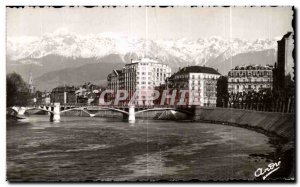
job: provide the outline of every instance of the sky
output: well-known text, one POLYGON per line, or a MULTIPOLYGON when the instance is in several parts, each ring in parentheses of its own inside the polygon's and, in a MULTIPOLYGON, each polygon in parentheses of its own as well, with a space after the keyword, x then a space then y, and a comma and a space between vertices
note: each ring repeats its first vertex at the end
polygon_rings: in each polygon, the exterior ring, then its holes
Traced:
POLYGON ((292 24, 293 12, 291 7, 233 7, 229 8, 219 7, 198 7, 194 8, 186 7, 162 8, 130 7, 104 8, 100 7, 92 8, 77 7, 73 8, 66 7, 62 8, 35 8, 29 7, 25 8, 6 8, 7 37, 31 36, 38 37, 46 33, 51 33, 62 28, 79 35, 95 34, 105 32, 119 33, 134 37, 158 40, 161 39, 178 39, 183 38, 192 39, 205 38, 214 36, 221 37, 225 39, 236 38, 251 40, 279 37, 289 31, 293 31, 292 24))

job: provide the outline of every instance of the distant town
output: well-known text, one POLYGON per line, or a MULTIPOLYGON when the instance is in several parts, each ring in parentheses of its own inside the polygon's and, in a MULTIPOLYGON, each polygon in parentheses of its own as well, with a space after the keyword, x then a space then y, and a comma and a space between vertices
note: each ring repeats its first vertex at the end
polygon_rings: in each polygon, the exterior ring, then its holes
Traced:
POLYGON ((159 62, 159 60, 145 57, 137 60, 132 60, 121 69, 116 69, 108 73, 107 78, 107 87, 100 86, 87 82, 80 86, 65 85, 54 88, 51 92, 45 91, 43 92, 35 89, 34 81, 31 74, 29 79, 28 86, 30 94, 30 105, 49 105, 55 103, 59 103, 62 105, 103 105, 103 103, 115 103, 116 97, 121 95, 116 94, 120 90, 128 90, 128 96, 116 104, 125 107, 134 98, 133 104, 138 106, 161 105, 176 105, 183 99, 186 105, 196 105, 206 107, 225 107, 271 111, 293 112, 294 108, 294 98, 295 86, 293 80, 294 75, 286 74, 287 55, 290 49, 288 43, 292 42, 293 33, 289 32, 278 42, 277 62, 269 65, 260 65, 259 62, 253 62, 253 65, 237 66, 231 69, 226 76, 222 76, 216 69, 210 67, 200 66, 190 66, 182 67, 176 72, 171 73, 171 68, 166 64, 159 62), (154 90, 160 92, 159 96, 154 99, 151 96, 154 90), (179 93, 183 90, 187 90, 185 94, 179 93), (138 90, 138 95, 133 94, 138 90), (190 96, 193 92, 193 97, 190 96))

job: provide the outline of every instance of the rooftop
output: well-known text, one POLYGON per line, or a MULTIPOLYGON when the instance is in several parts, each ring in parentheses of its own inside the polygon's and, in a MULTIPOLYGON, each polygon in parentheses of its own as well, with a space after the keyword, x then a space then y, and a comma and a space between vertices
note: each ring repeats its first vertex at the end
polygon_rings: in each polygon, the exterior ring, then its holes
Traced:
POLYGON ((122 70, 116 70, 116 71, 119 76, 122 72, 122 70))
POLYGON ((286 38, 288 38, 292 35, 294 34, 292 32, 288 32, 282 37, 281 41, 282 40, 286 38))
POLYGON ((213 68, 209 67, 199 66, 187 66, 189 67, 185 67, 180 70, 176 73, 173 75, 178 75, 190 73, 203 73, 212 74, 221 75, 218 71, 213 68))
POLYGON ((66 92, 70 91, 74 91, 77 89, 73 86, 59 86, 57 87, 53 89, 52 88, 52 92, 65 92, 66 90, 66 92))
POLYGON ((131 63, 136 63, 147 62, 154 63, 158 63, 158 61, 153 59, 147 58, 141 58, 143 59, 136 60, 132 60, 131 63))
POLYGON ((273 69, 273 66, 271 65, 249 65, 245 66, 247 65, 244 65, 240 66, 236 66, 230 70, 269 70, 273 69))

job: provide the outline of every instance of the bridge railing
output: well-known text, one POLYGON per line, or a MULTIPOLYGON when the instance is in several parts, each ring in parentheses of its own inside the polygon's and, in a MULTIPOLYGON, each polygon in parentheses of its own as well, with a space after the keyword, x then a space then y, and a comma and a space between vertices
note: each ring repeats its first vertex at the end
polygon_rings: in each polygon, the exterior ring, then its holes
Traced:
MULTIPOLYGON (((67 108, 92 107, 102 107, 119 108, 125 108, 129 107, 129 106, 125 104, 121 105, 103 105, 91 104, 89 105, 81 103, 67 103, 65 104, 60 104, 60 107, 63 108, 67 108)), ((163 105, 159 105, 155 104, 157 105, 134 105, 136 109, 137 108, 144 108, 142 109, 151 108, 172 108, 189 109, 195 107, 191 105, 169 105, 167 104, 163 105)), ((52 103, 48 104, 39 104, 28 106, 27 107, 37 108, 40 107, 44 107, 44 106, 48 107, 52 107, 55 105, 52 103)))

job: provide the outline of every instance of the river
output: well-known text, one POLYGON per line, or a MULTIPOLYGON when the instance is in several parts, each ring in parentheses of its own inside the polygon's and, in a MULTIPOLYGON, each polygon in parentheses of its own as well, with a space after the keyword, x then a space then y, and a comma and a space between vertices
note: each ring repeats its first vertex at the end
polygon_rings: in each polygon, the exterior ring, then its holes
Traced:
POLYGON ((105 181, 168 180, 189 180, 193 179, 204 180, 221 180, 236 179, 251 180, 255 178, 254 173, 256 169, 260 167, 264 168, 272 161, 263 156, 258 157, 253 155, 271 155, 275 153, 275 147, 269 143, 269 138, 263 134, 237 127, 216 124, 193 122, 160 121, 137 119, 136 123, 130 124, 119 119, 62 116, 60 123, 49 122, 49 116, 39 116, 35 115, 19 121, 8 121, 7 126, 7 180, 12 181, 94 181, 98 180, 105 181))

